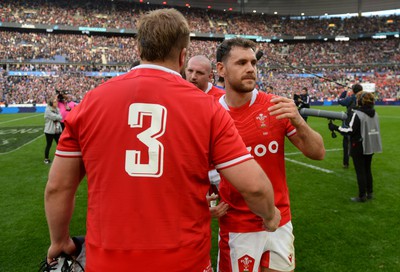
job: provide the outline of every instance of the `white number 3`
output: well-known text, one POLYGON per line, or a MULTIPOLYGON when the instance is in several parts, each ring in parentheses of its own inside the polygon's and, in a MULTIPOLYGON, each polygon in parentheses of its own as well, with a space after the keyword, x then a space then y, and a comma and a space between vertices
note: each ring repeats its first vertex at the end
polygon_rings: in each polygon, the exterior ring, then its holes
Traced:
POLYGON ((149 159, 147 164, 141 164, 141 151, 135 150, 127 150, 125 160, 125 170, 130 176, 145 177, 159 177, 163 174, 164 154, 164 146, 156 139, 164 134, 165 130, 167 115, 167 111, 165 107, 157 104, 132 103, 129 108, 128 124, 133 128, 142 128, 143 124, 143 116, 151 116, 151 123, 149 128, 137 135, 137 138, 148 147, 148 155, 149 159))

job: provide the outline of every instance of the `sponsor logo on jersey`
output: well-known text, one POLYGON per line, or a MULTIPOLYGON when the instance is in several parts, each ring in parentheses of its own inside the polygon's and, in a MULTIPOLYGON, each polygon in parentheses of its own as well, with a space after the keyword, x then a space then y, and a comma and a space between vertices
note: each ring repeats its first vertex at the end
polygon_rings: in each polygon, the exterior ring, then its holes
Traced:
POLYGON ((258 144, 253 148, 252 146, 248 146, 247 149, 250 152, 255 156, 260 157, 266 156, 267 152, 272 153, 274 154, 278 152, 279 148, 279 145, 277 141, 271 141, 267 146, 263 144, 258 144))

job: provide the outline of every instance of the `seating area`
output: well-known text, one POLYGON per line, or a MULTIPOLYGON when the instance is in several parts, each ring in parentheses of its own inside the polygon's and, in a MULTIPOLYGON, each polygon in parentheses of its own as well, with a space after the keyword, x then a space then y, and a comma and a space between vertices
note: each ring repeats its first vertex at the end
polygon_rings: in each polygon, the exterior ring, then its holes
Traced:
MULTIPOLYGON (((40 32, 15 29, 0 29, 0 104, 12 104, 41 103, 58 89, 65 89, 74 94, 75 100, 79 102, 86 92, 115 75, 129 71, 133 63, 139 59, 135 38, 131 35, 105 35, 40 32)), ((337 42, 332 41, 281 42, 257 43, 257 50, 262 50, 264 54, 258 64, 258 88, 264 89, 271 84, 277 94, 291 97, 303 87, 307 87, 314 101, 336 100, 343 87, 336 83, 343 83, 347 80, 375 83, 377 100, 396 99, 400 97, 400 38, 388 39, 363 39, 337 42)), ((193 32, 271 36, 278 35, 344 35, 362 33, 398 31, 400 27, 400 16, 336 18, 306 18, 299 20, 274 15, 246 14, 179 7, 186 16, 193 32)), ((61 25, 134 29, 140 14, 150 9, 165 7, 138 3, 101 1, 91 2, 60 0, 13 1, 7 0, 0 4, 1 22, 33 24, 61 25)), ((188 57, 195 55, 206 55, 215 65, 215 53, 220 40, 216 39, 208 40, 192 38, 188 57)))

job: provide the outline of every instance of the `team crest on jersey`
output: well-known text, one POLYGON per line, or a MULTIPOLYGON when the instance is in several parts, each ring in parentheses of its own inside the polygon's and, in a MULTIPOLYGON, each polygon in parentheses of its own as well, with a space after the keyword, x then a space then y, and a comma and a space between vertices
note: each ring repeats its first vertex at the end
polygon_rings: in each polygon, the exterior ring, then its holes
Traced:
POLYGON ((238 259, 238 263, 239 269, 240 272, 249 272, 253 271, 255 261, 252 257, 248 255, 244 255, 244 256, 238 259))
POLYGON ((266 122, 268 117, 262 113, 259 113, 257 117, 256 116, 256 120, 258 120, 260 128, 266 128, 267 126, 266 122))
POLYGON ((254 119, 256 124, 256 127, 262 130, 264 135, 267 135, 268 133, 270 118, 271 117, 267 115, 269 114, 265 112, 261 112, 257 113, 254 119))

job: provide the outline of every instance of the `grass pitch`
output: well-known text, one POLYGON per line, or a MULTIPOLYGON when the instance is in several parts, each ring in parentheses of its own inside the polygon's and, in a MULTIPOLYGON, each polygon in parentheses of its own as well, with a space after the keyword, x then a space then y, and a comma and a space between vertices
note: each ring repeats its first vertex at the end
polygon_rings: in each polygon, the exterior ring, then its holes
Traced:
MULTIPOLYGON (((399 271, 400 261, 398 246, 400 239, 400 174, 398 158, 400 139, 400 107, 388 106, 377 106, 377 111, 380 117, 383 153, 374 155, 373 161, 374 191, 375 199, 366 203, 352 203, 349 198, 357 195, 356 175, 351 162, 349 169, 342 169, 342 139, 340 135, 333 139, 327 127, 328 120, 309 116, 308 123, 323 136, 327 152, 324 161, 312 161, 301 155, 288 141, 286 148, 287 159, 286 164, 292 207, 296 254, 296 271, 317 272, 340 272, 399 271)), ((0 216, 0 272, 16 272, 37 271, 41 260, 45 257, 49 242, 48 231, 44 213, 43 197, 49 166, 43 163, 45 142, 43 131, 44 122, 43 114, 0 114, 0 179, 1 189, 0 216)), ((71 235, 81 235, 85 233, 86 204, 87 182, 83 182, 78 191, 75 211, 71 226, 71 235)), ((212 220, 213 240, 212 259, 215 266, 217 251, 217 222, 212 220)), ((326 110, 343 111, 343 106, 315 107, 326 110)), ((50 154, 56 150, 54 143, 50 154)))

